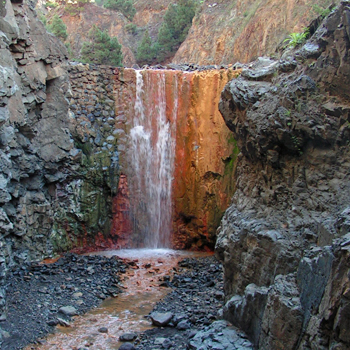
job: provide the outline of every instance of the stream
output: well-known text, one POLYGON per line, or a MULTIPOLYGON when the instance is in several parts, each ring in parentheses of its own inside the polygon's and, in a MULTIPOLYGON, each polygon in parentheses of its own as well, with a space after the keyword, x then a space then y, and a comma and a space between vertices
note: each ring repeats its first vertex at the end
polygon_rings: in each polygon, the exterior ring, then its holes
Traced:
POLYGON ((163 299, 171 288, 160 287, 161 281, 168 280, 176 269, 177 263, 184 258, 208 256, 210 253, 198 252, 177 251, 168 249, 126 249, 93 253, 93 255, 100 255, 108 257, 117 256, 122 259, 133 262, 122 278, 124 291, 115 298, 108 298, 98 307, 81 316, 76 316, 70 327, 57 326, 54 334, 48 336, 44 344, 26 347, 26 349, 51 350, 61 350, 87 348, 94 350, 107 350, 118 349, 122 343, 118 339, 123 333, 142 332, 152 327, 151 322, 145 317, 151 312, 156 303, 163 299))

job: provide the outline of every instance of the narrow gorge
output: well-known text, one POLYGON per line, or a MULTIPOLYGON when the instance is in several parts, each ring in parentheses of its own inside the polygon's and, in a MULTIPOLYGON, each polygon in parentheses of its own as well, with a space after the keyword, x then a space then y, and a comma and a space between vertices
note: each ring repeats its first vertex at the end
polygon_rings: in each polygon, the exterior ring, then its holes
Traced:
MULTIPOLYGON (((120 276, 127 269, 150 268, 145 260, 124 261, 81 255, 98 251, 137 248, 167 248, 215 253, 223 268, 223 292, 209 288, 221 286, 220 265, 209 257, 205 264, 187 260, 159 279, 162 286, 185 289, 178 300, 175 291, 156 310, 165 312, 167 305, 198 292, 194 298, 209 314, 196 317, 193 306, 186 304, 186 315, 169 321, 175 329, 182 320, 188 323, 176 345, 176 334, 164 332, 170 342, 150 343, 164 336, 147 335, 149 343, 135 342, 135 349, 221 349, 349 349, 350 299, 350 178, 349 146, 350 130, 350 99, 348 86, 350 79, 350 4, 344 1, 323 20, 315 21, 304 44, 278 51, 279 58, 261 57, 251 63, 220 66, 201 66, 181 63, 138 69, 69 62, 66 47, 45 29, 30 2, 6 0, 0 7, 0 205, 0 342, 9 349, 21 346, 7 316, 17 304, 10 301, 9 290, 42 279, 41 294, 74 292, 79 297, 81 288, 97 288, 99 297, 89 300, 90 308, 108 296, 116 297, 122 288, 120 276), (38 262, 64 255, 50 267, 38 262), (193 268, 193 274, 181 278, 180 268, 193 268), (67 270, 63 289, 58 276, 67 270)), ((60 322, 51 320, 57 307, 41 304, 37 313, 48 318, 48 327, 38 333, 42 337, 60 322)), ((80 303, 81 313, 88 311, 88 304, 80 303)), ((183 45, 175 58, 185 53, 183 45)), ((151 264, 162 264, 162 257, 151 264)))

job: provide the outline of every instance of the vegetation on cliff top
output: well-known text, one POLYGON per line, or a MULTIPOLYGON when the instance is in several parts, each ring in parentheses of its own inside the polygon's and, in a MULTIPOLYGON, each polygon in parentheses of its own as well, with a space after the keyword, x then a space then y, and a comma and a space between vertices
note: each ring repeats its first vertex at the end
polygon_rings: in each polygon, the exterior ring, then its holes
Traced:
POLYGON ((54 15, 54 16, 51 20, 46 26, 48 31, 50 32, 59 38, 63 41, 65 41, 66 40, 68 36, 67 32, 67 28, 63 21, 58 15, 54 15))
POLYGON ((136 13, 136 9, 133 5, 132 1, 128 0, 102 0, 103 5, 105 8, 119 11, 127 18, 131 21, 136 13))
POLYGON ((116 37, 111 38, 106 31, 102 31, 95 25, 89 30, 88 36, 91 42, 84 42, 81 52, 81 58, 83 62, 116 66, 122 66, 123 54, 122 56, 121 46, 118 41, 116 37))
POLYGON ((198 3, 193 0, 178 0, 177 2, 170 5, 167 10, 162 24, 159 31, 157 40, 153 45, 147 29, 137 51, 136 59, 139 64, 149 64, 157 62, 161 62, 173 56, 183 41, 185 40, 192 23, 198 3))

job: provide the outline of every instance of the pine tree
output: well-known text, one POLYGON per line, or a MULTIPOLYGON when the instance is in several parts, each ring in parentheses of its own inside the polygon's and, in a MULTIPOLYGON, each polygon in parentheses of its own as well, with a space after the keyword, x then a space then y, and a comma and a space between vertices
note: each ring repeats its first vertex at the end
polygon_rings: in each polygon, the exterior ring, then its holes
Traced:
POLYGON ((129 0, 105 0, 104 5, 103 5, 105 8, 114 10, 119 11, 127 18, 131 21, 136 13, 136 9, 134 8, 133 3, 129 0))
POLYGON ((122 66, 123 54, 122 56, 121 46, 118 41, 116 37, 111 38, 106 31, 102 31, 95 25, 89 30, 88 36, 91 41, 89 42, 84 42, 81 52, 81 55, 83 62, 90 63, 109 65, 114 66, 122 66))
POLYGON ((191 26, 193 17, 194 17, 196 8, 196 3, 192 0, 180 0, 175 4, 171 4, 168 9, 165 15, 163 23, 158 34, 158 38, 157 42, 159 50, 158 55, 159 59, 162 60, 168 56, 175 52, 180 45, 185 39, 191 26))
POLYGON ((155 49, 153 44, 152 46, 152 43, 148 30, 145 31, 142 41, 138 47, 137 50, 136 61, 141 65, 147 64, 151 64, 155 57, 155 49))
POLYGON ((50 32, 59 38, 63 41, 65 41, 66 40, 68 36, 67 32, 67 28, 62 19, 57 15, 55 15, 50 22, 47 27, 50 32))

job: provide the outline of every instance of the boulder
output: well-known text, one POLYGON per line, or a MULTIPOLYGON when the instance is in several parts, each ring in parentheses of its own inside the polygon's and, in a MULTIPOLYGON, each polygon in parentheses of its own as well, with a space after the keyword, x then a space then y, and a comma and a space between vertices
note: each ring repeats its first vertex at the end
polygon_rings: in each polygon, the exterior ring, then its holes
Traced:
POLYGON ((154 312, 150 314, 150 317, 152 321, 152 324, 159 327, 167 326, 170 322, 173 317, 173 314, 170 312, 163 313, 159 312, 154 312))

